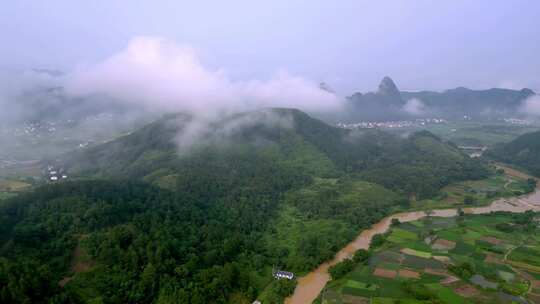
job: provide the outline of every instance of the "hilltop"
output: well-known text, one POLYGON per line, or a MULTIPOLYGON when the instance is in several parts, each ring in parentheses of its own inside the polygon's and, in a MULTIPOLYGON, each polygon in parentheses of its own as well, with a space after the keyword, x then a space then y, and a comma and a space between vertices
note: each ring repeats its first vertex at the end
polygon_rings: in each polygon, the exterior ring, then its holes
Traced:
POLYGON ((282 164, 303 174, 326 177, 353 173, 393 189, 423 196, 433 195, 438 189, 454 180, 474 179, 486 175, 479 163, 470 159, 453 145, 444 142, 429 132, 419 132, 407 138, 402 138, 376 130, 358 130, 354 131, 333 127, 298 110, 290 109, 267 109, 230 115, 207 121, 183 114, 168 115, 130 134, 107 143, 79 152, 68 154, 63 161, 66 168, 73 174, 87 176, 115 178, 137 178, 163 184, 166 179, 169 183, 190 173, 190 168, 206 169, 214 173, 221 170, 227 175, 237 171, 232 168, 239 162, 243 165, 252 161, 259 165, 263 163, 282 164))

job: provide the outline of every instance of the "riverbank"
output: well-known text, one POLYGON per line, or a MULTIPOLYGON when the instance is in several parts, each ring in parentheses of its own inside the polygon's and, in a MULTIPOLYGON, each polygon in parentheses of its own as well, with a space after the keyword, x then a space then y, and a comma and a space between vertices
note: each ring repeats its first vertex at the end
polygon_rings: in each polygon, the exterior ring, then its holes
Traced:
MULTIPOLYGON (((361 232, 356 239, 351 242, 337 253, 333 259, 320 265, 313 271, 299 278, 297 286, 292 296, 286 299, 285 304, 302 304, 311 303, 315 300, 326 284, 330 279, 328 268, 350 257, 359 249, 368 249, 372 238, 374 235, 386 232, 390 227, 392 219, 397 219, 401 222, 408 222, 417 220, 426 216, 425 211, 413 211, 394 214, 386 217, 368 229, 361 232)), ((500 199, 496 200, 489 205, 482 207, 464 208, 465 213, 476 214, 483 214, 497 211, 524 212, 528 210, 540 211, 540 190, 537 188, 534 193, 518 197, 500 199)), ((452 217, 457 215, 457 209, 439 209, 431 211, 430 216, 447 217, 452 217)), ((509 174, 519 175, 522 179, 531 177, 516 170, 504 167, 509 174)))

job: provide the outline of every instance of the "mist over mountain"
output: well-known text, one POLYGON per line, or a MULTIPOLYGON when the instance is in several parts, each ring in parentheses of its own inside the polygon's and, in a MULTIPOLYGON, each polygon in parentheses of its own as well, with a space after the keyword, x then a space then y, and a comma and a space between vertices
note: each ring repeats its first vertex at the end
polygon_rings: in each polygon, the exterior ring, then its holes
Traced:
POLYGON ((211 159, 222 165, 232 161, 231 165, 252 158, 286 164, 294 164, 295 168, 328 177, 340 171, 356 172, 368 180, 374 181, 392 189, 401 189, 421 197, 432 195, 449 180, 475 178, 482 174, 482 165, 471 159, 456 148, 440 140, 429 132, 417 133, 408 138, 402 138, 376 130, 354 131, 333 127, 298 110, 273 108, 228 115, 216 120, 201 123, 196 116, 183 114, 169 115, 132 133, 110 142, 81 151, 71 153, 61 158, 61 165, 74 175, 120 178, 127 176, 140 178, 160 184, 164 180, 183 178, 178 172, 190 172, 186 168, 197 164, 199 170, 206 166, 200 160, 211 159), (390 176, 383 172, 394 172, 390 176))
POLYGON ((376 92, 360 93, 355 93, 347 98, 347 106, 348 112, 344 119, 349 121, 368 120, 391 120, 427 117, 439 117, 449 119, 461 119, 465 116, 476 119, 485 120, 495 119, 515 116, 524 117, 531 115, 537 115, 536 111, 528 110, 537 106, 536 100, 537 96, 535 92, 529 89, 516 90, 496 88, 484 90, 474 90, 463 87, 438 92, 434 91, 400 91, 392 79, 388 76, 383 78, 376 92))
POLYGON ((539 56, 540 3, 528 0, 502 1, 129 1, 54 1, 4 1, 0 10, 0 206, 0 304, 167 304, 504 303, 539 303, 540 259, 539 186, 527 173, 540 174, 540 95, 531 89, 540 89, 539 56))

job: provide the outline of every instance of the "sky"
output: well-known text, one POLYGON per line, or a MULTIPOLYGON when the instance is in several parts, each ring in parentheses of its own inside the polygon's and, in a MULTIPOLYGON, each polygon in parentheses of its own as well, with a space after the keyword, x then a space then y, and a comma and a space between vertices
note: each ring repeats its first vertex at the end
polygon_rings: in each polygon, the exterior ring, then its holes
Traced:
POLYGON ((5 2, 0 9, 0 68, 50 68, 70 71, 101 64, 116 54, 122 53, 138 37, 170 41, 196 51, 198 60, 205 68, 227 75, 227 82, 241 83, 242 90, 255 79, 271 82, 276 73, 286 72, 316 82, 326 82, 342 95, 375 89, 383 76, 391 76, 401 90, 433 89, 440 90, 461 86, 476 88, 503 87, 540 89, 540 17, 540 1, 504 0, 400 1, 364 1, 354 0, 332 1, 302 0, 246 1, 235 0, 221 1, 167 1, 105 0, 83 1, 61 0, 19 0, 5 2))

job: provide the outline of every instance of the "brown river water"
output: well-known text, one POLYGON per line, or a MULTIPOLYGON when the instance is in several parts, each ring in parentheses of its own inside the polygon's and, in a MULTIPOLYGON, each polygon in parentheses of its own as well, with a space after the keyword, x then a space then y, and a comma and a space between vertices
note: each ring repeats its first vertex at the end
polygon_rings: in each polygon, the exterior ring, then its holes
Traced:
MULTIPOLYGON (((328 272, 329 267, 334 265, 350 257, 359 249, 368 249, 371 240, 374 235, 386 232, 390 226, 391 220, 395 218, 402 222, 407 222, 417 220, 426 216, 425 212, 421 211, 413 211, 411 212, 397 213, 384 218, 370 228, 361 232, 356 239, 340 250, 333 259, 318 266, 316 269, 304 276, 299 278, 297 286, 293 294, 285 300, 285 304, 308 304, 315 300, 326 284, 330 280, 330 276, 328 272)), ((540 211, 540 190, 538 187, 533 193, 523 196, 496 200, 489 205, 484 207, 464 208, 465 213, 472 214, 482 214, 497 211, 523 212, 530 210, 540 211)), ((457 215, 457 209, 440 209, 438 210, 433 210, 431 216, 444 217, 452 217, 457 215)))

